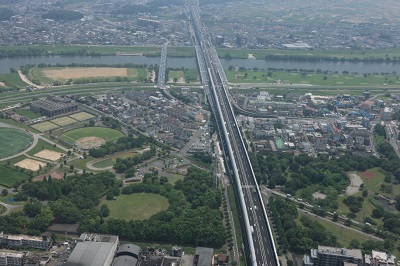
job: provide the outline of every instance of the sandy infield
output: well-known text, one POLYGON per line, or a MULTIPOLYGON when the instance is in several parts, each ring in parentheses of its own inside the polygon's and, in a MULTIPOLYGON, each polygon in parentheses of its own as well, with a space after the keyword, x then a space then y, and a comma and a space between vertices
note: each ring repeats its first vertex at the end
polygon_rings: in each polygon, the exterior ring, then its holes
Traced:
POLYGON ((105 143, 105 140, 101 138, 97 137, 84 137, 77 140, 76 143, 77 146, 82 149, 88 149, 100 147, 101 145, 105 143))
POLYGON ((45 149, 45 150, 39 152, 34 155, 36 157, 37 157, 53 161, 55 161, 59 159, 61 157, 62 153, 57 152, 45 149))
POLYGON ((107 68, 91 67, 89 68, 71 68, 57 69, 43 70, 43 75, 49 78, 54 79, 74 79, 92 77, 124 77, 128 75, 127 68, 107 68))
POLYGON ((38 171, 40 168, 39 166, 43 167, 42 168, 46 166, 46 163, 30 159, 25 159, 14 165, 19 167, 34 171, 38 171))

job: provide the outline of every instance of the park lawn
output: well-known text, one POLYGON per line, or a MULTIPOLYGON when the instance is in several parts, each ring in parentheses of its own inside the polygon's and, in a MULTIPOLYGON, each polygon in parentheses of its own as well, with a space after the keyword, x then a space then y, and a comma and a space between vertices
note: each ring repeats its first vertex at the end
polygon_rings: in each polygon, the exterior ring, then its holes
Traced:
POLYGON ((124 135, 123 133, 117 130, 109 128, 101 127, 84 127, 82 128, 75 129, 65 132, 64 134, 60 135, 60 138, 66 142, 74 144, 76 140, 77 140, 84 137, 98 137, 104 139, 105 141, 109 141, 116 140, 124 135))
POLYGON ((14 169, 12 165, 10 165, 10 167, 4 165, 0 165, 0 184, 6 187, 11 187, 13 186, 15 182, 20 181, 27 180, 28 178, 28 173, 27 175, 24 170, 24 172, 17 171, 19 170, 14 169))
POLYGON ((147 69, 143 68, 128 68, 128 78, 131 80, 142 80, 146 78, 147 78, 148 72, 147 74, 147 69))
POLYGON ((8 74, 0 74, 0 82, 4 82, 7 87, 11 87, 20 88, 20 89, 24 88, 29 84, 27 84, 21 80, 18 73, 10 73, 8 74))
POLYGON ((126 152, 128 153, 123 153, 97 162, 93 164, 94 167, 99 168, 105 168, 111 166, 113 166, 116 162, 117 158, 125 159, 127 158, 136 156, 139 153, 135 152, 126 152))
POLYGON ((380 190, 381 186, 381 183, 384 182, 384 174, 381 172, 379 167, 374 167, 376 168, 369 169, 364 172, 357 172, 357 174, 361 177, 364 182, 364 187, 368 190, 369 194, 370 195, 374 193, 377 193, 382 194, 382 191, 380 190), (366 178, 365 175, 370 175, 371 177, 370 178, 366 178))
POLYGON ((381 143, 385 140, 385 137, 381 135, 379 135, 375 133, 374 132, 373 138, 374 136, 374 141, 375 145, 377 145, 381 143))
POLYGON ((186 82, 194 82, 199 81, 199 73, 197 69, 185 69, 184 72, 184 77, 186 82))
POLYGON ((28 109, 22 108, 24 109, 18 109, 17 108, 16 113, 22 116, 24 116, 31 120, 34 119, 41 117, 43 116, 39 113, 36 113, 28 109))
POLYGON ((34 133, 42 133, 38 131, 37 130, 30 127, 21 123, 15 121, 11 119, 0 119, 0 122, 3 123, 10 125, 27 130, 28 131, 30 131, 34 133))
POLYGON ((45 149, 54 151, 65 154, 66 152, 60 148, 56 146, 55 148, 54 145, 42 139, 38 139, 38 143, 37 144, 34 148, 27 152, 28 155, 32 156, 37 153, 45 149))
POLYGON ((7 196, 4 196, 0 195, 0 201, 7 204, 14 205, 20 205, 23 203, 16 201, 9 201, 9 199, 12 199, 14 195, 14 194, 9 193, 7 196))
MULTIPOLYGON (((74 160, 69 163, 67 164, 69 165, 73 165, 75 168, 80 169, 84 169, 92 172, 96 172, 92 170, 91 170, 86 167, 87 163, 93 160, 94 158, 90 156, 85 157, 87 158, 82 159, 78 158, 74 160)), ((69 170, 69 166, 64 166, 67 167, 69 170)))
MULTIPOLYGON (((378 225, 382 225, 384 223, 379 219, 372 218, 372 212, 374 208, 377 208, 367 199, 369 198, 364 198, 364 199, 361 210, 360 211, 356 213, 356 218, 353 219, 357 221, 363 223, 366 217, 369 217, 373 219, 378 225)), ((340 196, 339 196, 338 200, 339 206, 337 211, 340 215, 341 214, 347 215, 350 211, 348 206, 343 203, 343 199, 346 197, 340 196)), ((353 195, 355 196, 361 196, 362 192, 361 191, 355 194, 353 195)))
POLYGON ((107 158, 109 159, 102 160, 93 164, 92 166, 96 168, 104 168, 109 167, 114 165, 116 163, 113 160, 113 158, 107 158))
POLYGON ((356 239, 360 241, 360 243, 363 243, 372 238, 348 229, 346 226, 342 227, 319 218, 315 217, 315 215, 310 215, 312 214, 300 212, 299 214, 300 214, 296 220, 297 224, 302 225, 302 224, 300 220, 301 215, 305 215, 312 220, 317 220, 326 230, 330 232, 337 237, 337 240, 341 247, 348 247, 351 241, 351 240, 356 239))
POLYGON ((168 182, 172 184, 172 185, 176 185, 174 184, 179 180, 183 180, 185 176, 178 174, 173 174, 172 177, 168 177, 168 182))
POLYGON ((168 79, 174 81, 172 80, 177 79, 179 82, 179 79, 184 79, 184 71, 170 70, 168 72, 168 79))
POLYGON ((110 210, 110 218, 122 219, 129 220, 145 220, 149 218, 153 215, 161 211, 169 209, 168 199, 162 196, 157 194, 143 193, 132 193, 134 194, 126 195, 122 194, 117 197, 116 200, 105 200, 101 201, 108 206, 110 210))

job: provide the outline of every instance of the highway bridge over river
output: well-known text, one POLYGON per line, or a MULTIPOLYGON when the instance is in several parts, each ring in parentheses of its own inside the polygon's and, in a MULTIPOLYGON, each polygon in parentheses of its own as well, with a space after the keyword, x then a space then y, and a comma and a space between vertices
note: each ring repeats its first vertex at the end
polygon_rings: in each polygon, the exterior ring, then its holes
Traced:
POLYGON ((200 22, 200 14, 198 6, 193 5, 189 7, 189 14, 191 21, 191 29, 200 73, 201 81, 204 87, 211 107, 214 113, 221 141, 228 172, 231 178, 235 188, 235 194, 237 199, 242 230, 244 234, 244 248, 247 264, 257 266, 279 266, 279 261, 276 250, 271 229, 261 195, 242 136, 237 125, 230 99, 227 80, 223 69, 205 26, 200 22))

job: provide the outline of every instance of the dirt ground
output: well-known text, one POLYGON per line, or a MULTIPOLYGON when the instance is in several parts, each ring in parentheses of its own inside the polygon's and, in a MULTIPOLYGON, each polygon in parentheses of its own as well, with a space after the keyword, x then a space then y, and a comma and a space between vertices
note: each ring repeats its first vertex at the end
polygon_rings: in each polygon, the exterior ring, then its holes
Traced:
POLYGON ((326 195, 320 192, 316 192, 312 194, 315 199, 325 199, 326 197, 326 195))
POLYGON ((105 140, 101 138, 97 137, 85 137, 77 140, 76 143, 77 146, 82 149, 89 149, 99 147, 106 142, 105 141, 105 140))
POLYGON ((43 70, 43 74, 47 77, 55 80, 60 79, 75 79, 93 77, 124 77, 128 75, 127 68, 109 68, 90 67, 86 68, 69 68, 59 69, 43 70))
POLYGON ((362 177, 364 177, 367 181, 371 179, 375 176, 374 173, 366 171, 365 171, 361 173, 362 177))
POLYGON ((41 151, 35 154, 34 156, 37 157, 53 161, 55 161, 59 159, 61 157, 62 153, 57 152, 49 150, 46 149, 46 150, 41 151))
POLYGON ((347 195, 352 195, 357 193, 358 192, 361 185, 362 183, 363 185, 363 181, 360 176, 354 173, 352 173, 348 176, 350 176, 351 184, 347 187, 346 192, 347 195))
POLYGON ((46 163, 30 159, 25 159, 14 165, 19 167, 34 171, 38 171, 40 169, 40 165, 42 168, 46 166, 46 163))

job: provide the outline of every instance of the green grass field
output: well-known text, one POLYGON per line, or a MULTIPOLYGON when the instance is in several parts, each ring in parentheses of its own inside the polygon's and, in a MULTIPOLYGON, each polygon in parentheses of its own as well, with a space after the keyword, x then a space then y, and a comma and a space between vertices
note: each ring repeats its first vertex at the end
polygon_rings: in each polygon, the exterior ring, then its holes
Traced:
POLYGON ((50 143, 41 139, 38 139, 38 143, 37 144, 34 148, 27 152, 28 155, 32 156, 37 153, 41 151, 47 149, 45 150, 50 150, 58 152, 65 154, 66 152, 58 147, 54 147, 53 144, 50 143))
POLYGON ((387 76, 387 77, 379 75, 371 75, 364 77, 363 75, 339 74, 311 74, 303 75, 299 73, 274 72, 269 77, 267 71, 238 71, 228 70, 226 73, 229 82, 240 83, 272 83, 278 80, 285 84, 304 84, 330 86, 373 86, 387 84, 396 85, 400 85, 400 81, 398 80, 398 76, 394 75, 387 76))
POLYGON ((129 195, 123 195, 118 196, 116 200, 107 201, 105 200, 101 202, 105 204, 109 207, 110 211, 110 217, 114 218, 130 220, 144 220, 149 218, 153 215, 163 210, 166 210, 169 206, 167 198, 156 194, 142 193, 136 193, 129 195))
POLYGON ((117 130, 109 128, 99 127, 83 127, 85 128, 80 128, 65 132, 64 134, 60 135, 60 139, 61 139, 66 142, 71 144, 75 144, 76 140, 77 140, 84 137, 98 137, 103 139, 106 141, 112 141, 116 140, 124 135, 123 133, 117 130))
POLYGON ((5 165, 0 165, 0 184, 6 187, 11 187, 13 186, 15 182, 19 181, 26 180, 28 179, 28 175, 24 172, 28 172, 27 171, 21 172, 14 169, 5 165))
POLYGON ((29 147, 33 140, 32 136, 26 132, 23 131, 18 129, 10 128, 0 128, 0 158, 8 157, 13 155, 24 150, 29 147))
POLYGON ((188 82, 194 82, 199 81, 199 73, 197 69, 185 69, 184 72, 185 81, 188 82))
POLYGON ((28 118, 29 119, 35 119, 43 116, 39 113, 36 113, 28 109, 22 108, 24 109, 18 109, 17 108, 16 113, 22 116, 24 116, 28 118))
POLYGON ((103 160, 102 160, 93 164, 94 167, 99 168, 105 168, 111 166, 112 166, 116 163, 116 159, 119 158, 125 159, 126 158, 135 156, 139 153, 135 152, 127 152, 129 153, 125 153, 103 160))
POLYGON ((173 174, 173 176, 172 177, 168 177, 168 182, 172 184, 172 185, 176 185, 174 184, 179 180, 183 180, 185 176, 178 174, 173 174))

